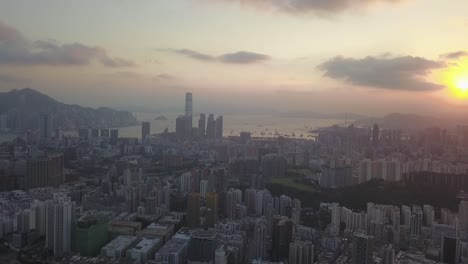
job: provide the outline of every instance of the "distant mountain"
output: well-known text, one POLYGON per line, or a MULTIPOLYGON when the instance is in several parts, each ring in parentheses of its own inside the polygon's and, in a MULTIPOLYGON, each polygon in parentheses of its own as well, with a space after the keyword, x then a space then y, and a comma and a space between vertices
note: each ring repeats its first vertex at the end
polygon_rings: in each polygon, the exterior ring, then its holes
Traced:
POLYGON ((454 118, 441 118, 430 116, 425 116, 413 114, 392 113, 381 118, 366 118, 355 121, 355 125, 360 126, 371 126, 376 123, 383 128, 389 129, 412 130, 418 130, 426 128, 438 126, 439 127, 452 127, 462 121, 454 118))
POLYGON ((9 127, 16 131, 23 131, 27 129, 33 129, 38 127, 38 122, 40 114, 47 114, 51 117, 53 128, 61 127, 63 129, 113 127, 119 127, 133 125, 138 123, 137 119, 129 112, 125 111, 118 111, 108 108, 101 107, 96 109, 77 105, 71 105, 62 103, 29 87, 21 90, 14 90, 4 93, 0 93, 0 114, 7 116, 9 127))

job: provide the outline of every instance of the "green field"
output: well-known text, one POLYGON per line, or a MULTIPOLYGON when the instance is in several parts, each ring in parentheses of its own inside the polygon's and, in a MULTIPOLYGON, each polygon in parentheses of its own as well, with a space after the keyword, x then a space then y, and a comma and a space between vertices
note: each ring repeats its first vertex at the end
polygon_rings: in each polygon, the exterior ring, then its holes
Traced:
POLYGON ((302 191, 309 192, 313 192, 316 190, 311 186, 307 185, 296 182, 295 182, 293 178, 283 177, 279 178, 272 178, 271 181, 272 184, 278 184, 287 187, 293 188, 302 191))

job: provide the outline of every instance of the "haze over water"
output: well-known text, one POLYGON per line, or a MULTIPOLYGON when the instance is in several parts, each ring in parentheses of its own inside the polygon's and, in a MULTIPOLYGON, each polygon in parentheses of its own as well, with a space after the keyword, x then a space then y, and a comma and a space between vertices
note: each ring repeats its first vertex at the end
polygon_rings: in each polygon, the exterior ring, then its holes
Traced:
MULTIPOLYGON (((290 117, 281 117, 270 115, 249 115, 227 114, 222 116, 224 117, 224 135, 229 136, 236 136, 243 131, 251 132, 253 137, 277 137, 279 134, 291 136, 294 132, 296 138, 300 138, 302 133, 303 137, 308 139, 309 131, 318 128, 338 124, 344 124, 345 120, 333 119, 306 118, 290 117), (262 130, 265 134, 262 135, 262 130), (274 134, 277 130, 277 135, 274 134)), ((154 134, 162 133, 167 127, 169 131, 175 131, 175 119, 181 113, 169 113, 165 114, 143 113, 133 113, 141 121, 147 121, 151 122, 151 133, 154 134), (154 120, 159 116, 165 116, 168 120, 154 120)), ((119 137, 128 137, 141 138, 141 125, 137 126, 125 127, 119 129, 119 137)), ((197 127, 198 118, 199 114, 195 114, 193 120, 193 126, 197 127)))

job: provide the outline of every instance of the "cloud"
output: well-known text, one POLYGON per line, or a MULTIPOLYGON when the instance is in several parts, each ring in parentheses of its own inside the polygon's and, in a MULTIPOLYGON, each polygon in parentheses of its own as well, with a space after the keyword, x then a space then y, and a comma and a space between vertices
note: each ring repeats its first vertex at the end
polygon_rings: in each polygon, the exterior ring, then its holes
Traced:
POLYGON ((176 79, 176 77, 172 75, 163 73, 164 74, 158 74, 155 78, 155 79, 160 80, 172 80, 176 79))
POLYGON ((180 49, 178 50, 174 50, 174 52, 190 57, 197 60, 207 61, 211 61, 215 60, 215 57, 195 51, 187 49, 180 49))
POLYGON ((454 51, 456 52, 445 53, 447 54, 442 54, 440 57, 444 59, 453 60, 459 59, 463 57, 468 57, 468 51, 454 51))
POLYGON ((228 63, 247 64, 259 62, 267 60, 271 58, 267 55, 250 52, 242 51, 238 51, 240 52, 225 54, 220 56, 219 59, 221 62, 228 63))
POLYGON ((376 88, 395 90, 418 91, 431 91, 443 89, 444 86, 426 81, 423 78, 427 76, 431 71, 445 67, 445 63, 426 59, 421 57, 403 56, 399 57, 377 56, 376 57, 370 56, 361 59, 347 58, 339 56, 329 60, 318 66, 318 69, 324 72, 324 75, 333 79, 341 80, 354 85, 376 88))
POLYGON ((119 67, 130 67, 136 65, 132 62, 121 58, 116 58, 110 57, 105 49, 97 46, 91 46, 79 43, 71 43, 61 44, 53 40, 40 40, 32 42, 26 39, 19 31, 0 21, 0 64, 11 65, 47 65, 56 66, 79 65, 86 65, 95 61, 105 66, 114 68, 119 67))
POLYGON ((226 2, 234 2, 246 6, 250 6, 259 9, 274 10, 294 14, 313 13, 318 14, 337 13, 352 9, 366 8, 367 7, 377 3, 386 3, 395 4, 406 0, 223 0, 226 2))
POLYGON ((159 51, 175 53, 181 55, 197 60, 207 62, 217 62, 229 64, 246 64, 259 63, 271 59, 271 57, 267 55, 246 51, 240 51, 232 53, 228 53, 217 56, 213 56, 208 54, 200 53, 200 52, 188 49, 159 49, 159 51))

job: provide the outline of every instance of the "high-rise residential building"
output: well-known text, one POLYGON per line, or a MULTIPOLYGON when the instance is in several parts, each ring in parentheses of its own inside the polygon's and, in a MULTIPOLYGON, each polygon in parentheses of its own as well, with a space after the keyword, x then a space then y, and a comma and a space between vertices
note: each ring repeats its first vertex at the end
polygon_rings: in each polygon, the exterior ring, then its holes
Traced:
POLYGON ((459 205, 458 216, 458 236, 461 238, 468 238, 468 201, 464 200, 461 200, 459 205))
POLYGON ((268 231, 268 224, 266 220, 267 219, 261 218, 255 222, 255 225, 253 237, 253 241, 252 258, 257 259, 267 259, 268 255, 267 254, 267 247, 268 243, 267 239, 268 231))
POLYGON ((421 230, 423 217, 423 212, 420 206, 413 206, 413 209, 410 222, 410 234, 415 236, 419 236, 421 234, 421 230))
POLYGON ((292 239, 293 227, 293 223, 289 218, 282 216, 277 216, 273 219, 272 236, 272 260, 277 262, 280 261, 284 261, 288 259, 289 255, 289 245, 292 239))
POLYGON ((65 253, 71 251, 71 240, 72 218, 73 206, 70 200, 62 199, 57 199, 46 202, 46 247, 53 252, 54 256, 61 256, 65 253))
POLYGON ((378 125, 376 124, 374 124, 372 131, 372 143, 375 147, 376 146, 379 144, 379 140, 380 130, 378 125))
POLYGON ((206 133, 206 117, 204 113, 201 113, 198 122, 198 132, 200 137, 205 137, 206 133))
POLYGON ((200 193, 194 192, 187 194, 187 223, 188 227, 193 228, 201 227, 200 226, 200 193))
POLYGON ((26 161, 26 172, 24 180, 24 187, 26 190, 34 188, 52 186, 56 187, 64 182, 64 176, 63 172, 64 164, 64 157, 62 153, 57 153, 55 154, 50 154, 46 156, 34 158, 31 158, 26 161))
POLYGON ((206 194, 206 205, 208 212, 207 210, 206 225, 208 227, 213 227, 217 223, 218 219, 219 201, 218 194, 214 192, 210 192, 206 194))
POLYGON ((208 191, 208 182, 209 184, 208 180, 201 180, 200 183, 200 194, 202 198, 205 198, 208 191))
POLYGON ((411 208, 405 205, 404 204, 401 208, 401 217, 403 225, 405 225, 408 229, 410 228, 411 220, 411 208))
POLYGON ((218 139, 222 139, 223 135, 223 116, 218 116, 215 123, 216 127, 215 132, 215 137, 218 139))
POLYGON ((209 114, 207 121, 206 130, 206 137, 212 139, 214 139, 216 134, 216 122, 213 114, 209 114))
POLYGON ((339 204, 333 204, 332 208, 331 209, 332 217, 331 222, 333 226, 339 227, 341 222, 341 206, 340 208, 339 204))
POLYGON ((295 241, 290 243, 289 248, 289 264, 313 264, 314 262, 314 246, 312 242, 308 241, 295 241))
POLYGON ((50 138, 52 129, 51 118, 49 114, 41 114, 39 117, 39 123, 40 137, 43 138, 50 138))
POLYGON ((142 122, 142 129, 141 131, 142 135, 141 139, 144 140, 150 137, 151 132, 149 131, 151 131, 150 126, 150 122, 144 122, 146 121, 142 122))
POLYGON ((359 233, 357 233, 354 235, 352 255, 353 263, 354 264, 372 264, 373 262, 373 253, 374 237, 359 233))
POLYGON ((291 218, 294 224, 300 224, 301 210, 301 201, 297 199, 293 199, 292 204, 292 209, 291 218))
POLYGON ((237 207, 242 201, 242 191, 238 189, 236 189, 230 188, 226 193, 226 197, 224 206, 225 208, 225 215, 230 219, 236 219, 237 217, 237 207))
POLYGON ((435 215, 435 211, 433 207, 429 205, 423 205, 423 211, 424 225, 430 227, 431 227, 434 222, 435 215))
POLYGON ((383 246, 381 250, 381 263, 384 264, 394 264, 395 262, 395 250, 393 246, 391 245, 385 245, 387 246, 383 246))

